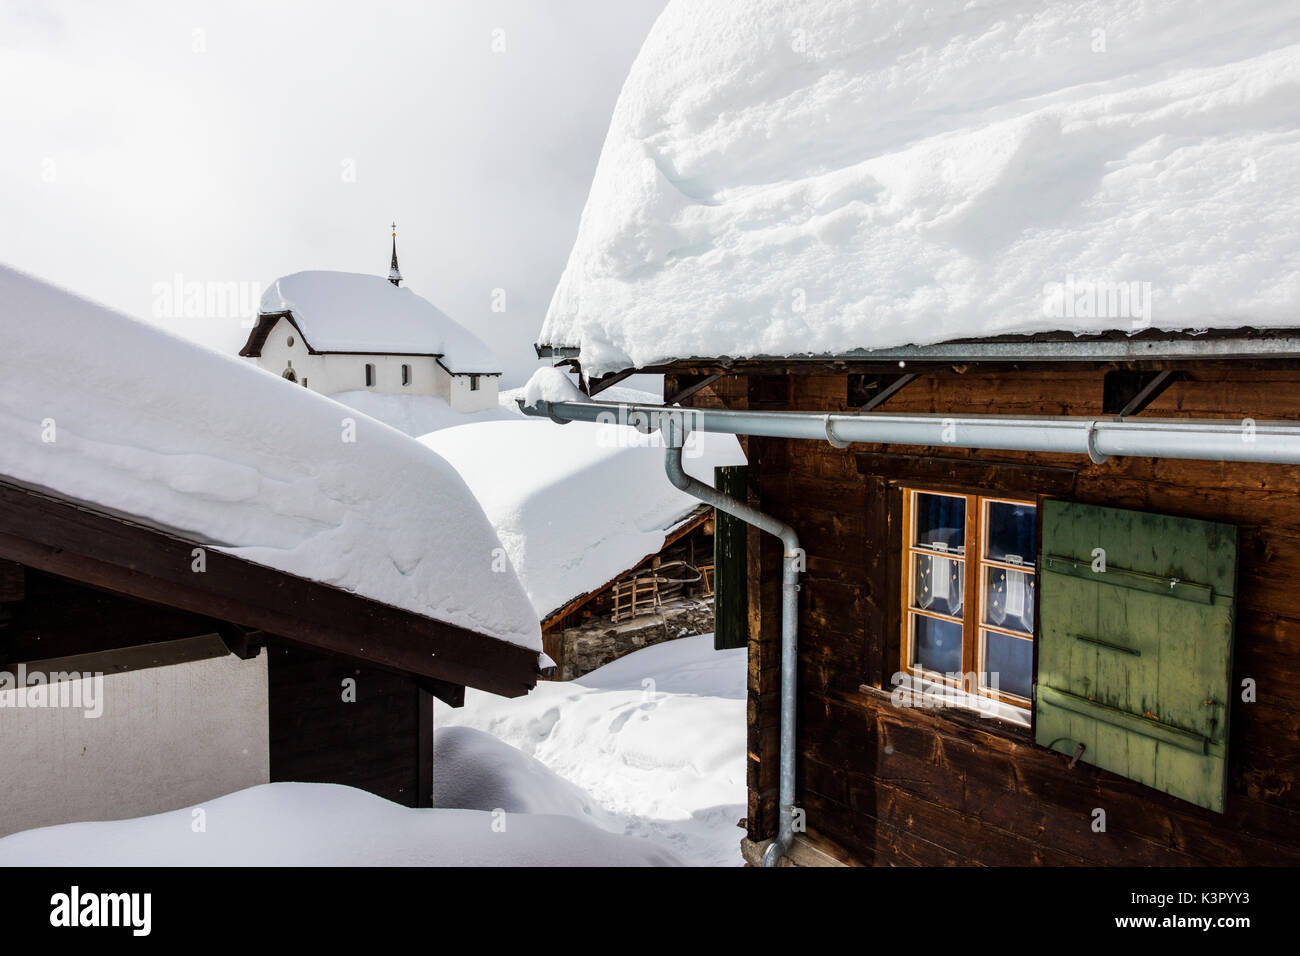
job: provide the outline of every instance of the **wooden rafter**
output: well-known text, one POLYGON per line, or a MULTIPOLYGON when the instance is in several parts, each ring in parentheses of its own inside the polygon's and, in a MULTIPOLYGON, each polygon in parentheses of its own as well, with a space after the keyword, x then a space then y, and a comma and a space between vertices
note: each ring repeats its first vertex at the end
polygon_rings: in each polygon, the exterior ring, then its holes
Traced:
POLYGON ((679 390, 671 396, 665 396, 663 405, 674 405, 699 392, 724 376, 725 372, 716 372, 706 375, 694 383, 679 390))
POLYGON ((510 697, 525 694, 537 681, 537 655, 535 651, 238 558, 211 548, 206 550, 206 571, 192 571, 195 542, 8 483, 0 482, 0 558, 119 594, 225 622, 394 671, 477 688, 510 697))

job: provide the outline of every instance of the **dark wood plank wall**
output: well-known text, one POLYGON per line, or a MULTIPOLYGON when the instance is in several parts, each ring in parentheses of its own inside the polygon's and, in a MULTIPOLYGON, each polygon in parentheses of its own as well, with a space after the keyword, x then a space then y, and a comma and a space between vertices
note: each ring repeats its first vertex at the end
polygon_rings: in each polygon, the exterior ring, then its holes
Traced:
MULTIPOLYGON (((1300 863, 1300 598, 1300 468, 1127 458, 1097 466, 1080 457, 857 445, 842 451, 821 443, 749 438, 750 501, 795 525, 809 556, 800 599, 799 798, 810 828, 862 861, 884 864, 1191 864, 1300 863), (1230 522, 1239 526, 1241 554, 1227 813, 1215 814, 1083 764, 1068 770, 1068 759, 1033 745, 1029 732, 987 719, 891 705, 886 691, 899 663, 901 482, 912 480, 963 488, 1050 494, 1085 502, 1230 522), (1241 703, 1238 688, 1246 676, 1258 682, 1258 702, 1241 703), (1106 809, 1106 833, 1091 830, 1093 809, 1106 809)), ((929 371, 889 400, 884 411, 1101 415, 1104 368, 998 371, 970 367, 929 371)), ((756 840, 775 830, 780 553, 774 542, 750 531, 749 834, 756 840)), ((1142 415, 1300 420, 1300 370, 1190 366, 1142 415)), ((728 376, 690 398, 689 405, 849 411, 846 374, 728 376)))
POLYGON ((270 781, 334 783, 357 787, 412 808, 432 806, 432 697, 413 677, 365 666, 350 660, 277 640, 268 645, 268 678, 270 781), (355 701, 345 702, 343 680, 355 679, 355 701))

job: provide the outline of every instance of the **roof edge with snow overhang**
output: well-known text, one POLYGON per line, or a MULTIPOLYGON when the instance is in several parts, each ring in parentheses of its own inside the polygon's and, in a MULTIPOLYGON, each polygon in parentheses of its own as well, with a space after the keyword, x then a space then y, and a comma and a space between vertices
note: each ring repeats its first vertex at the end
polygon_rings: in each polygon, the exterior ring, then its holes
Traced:
MULTIPOLYGON (((1136 361, 1300 359, 1300 327, 1267 329, 1244 326, 1234 329, 1177 331, 1145 330, 1135 333, 1116 331, 1087 335, 1064 332, 1006 334, 957 339, 925 345, 911 345, 877 349, 862 348, 832 353, 757 354, 752 356, 698 355, 665 358, 648 365, 615 369, 608 375, 625 371, 652 371, 682 365, 704 365, 728 367, 745 363, 869 363, 881 361, 954 362, 1031 361, 1057 363, 1136 361)), ((534 344, 537 357, 582 361, 582 347, 534 344)))

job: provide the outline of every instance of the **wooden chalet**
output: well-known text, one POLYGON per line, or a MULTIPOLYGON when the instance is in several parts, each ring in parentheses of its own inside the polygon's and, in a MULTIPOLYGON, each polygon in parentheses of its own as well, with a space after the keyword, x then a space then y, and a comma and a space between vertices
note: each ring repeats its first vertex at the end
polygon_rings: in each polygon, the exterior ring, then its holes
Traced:
POLYGON ((715 519, 713 509, 701 506, 666 532, 664 545, 600 587, 579 595, 541 620, 543 649, 555 666, 550 674, 556 679, 569 680, 632 651, 674 637, 709 632, 713 624, 714 542, 715 519), (602 626, 605 632, 597 636, 598 649, 579 661, 575 645, 584 634, 602 626), (622 639, 613 633, 618 626, 649 619, 660 622, 659 634, 642 629, 622 639))
MULTIPOLYGON (((266 727, 248 729, 246 740, 229 742, 252 760, 252 783, 284 781, 335 783, 357 787, 411 807, 429 807, 432 799, 432 697, 460 706, 467 685, 511 698, 528 692, 539 675, 535 651, 238 558, 165 529, 152 527, 61 497, 4 480, 0 482, 0 671, 63 674, 103 672, 107 682, 148 667, 178 673, 188 688, 181 718, 159 714, 148 684, 127 702, 107 683, 107 705, 100 720, 72 720, 41 740, 43 760, 8 771, 31 780, 34 793, 59 762, 75 766, 101 723, 118 727, 93 745, 115 748, 109 759, 92 759, 107 776, 86 780, 84 773, 46 782, 59 794, 49 810, 21 815, 27 826, 81 819, 77 791, 116 793, 111 812, 118 817, 158 811, 176 793, 222 795, 220 768, 206 765, 200 740, 170 737, 209 734, 203 711, 220 703, 198 678, 184 670, 204 661, 232 656, 248 663, 255 705, 267 713, 266 727), (147 718, 131 723, 124 710, 143 710, 147 718), (156 790, 152 804, 129 795, 156 790), (194 558, 201 548, 206 565, 195 574, 194 558), (121 739, 136 732, 148 736, 145 742, 121 739)), ((13 729, 18 711, 0 709, 0 745, 23 748, 13 729)), ((11 785, 6 811, 15 814, 16 789, 11 785)), ((2 832, 15 829, 9 816, 2 832)))
MULTIPOLYGON (((796 802, 804 824, 784 862, 884 865, 1219 865, 1300 863, 1300 616, 1292 590, 1300 574, 1300 470, 1286 465, 1127 457, 1098 462, 1077 455, 747 437, 742 498, 795 528, 807 555, 799 596, 796 802)), ((1188 335, 1147 331, 1136 334, 1008 336, 815 359, 689 359, 634 371, 665 374, 665 405, 860 414, 914 413, 1231 420, 1248 434, 1253 421, 1300 421, 1300 341, 1293 332, 1227 331, 1188 335)), ((716 567, 722 609, 729 575, 737 572, 749 652, 747 859, 756 863, 778 826, 779 677, 782 553, 777 540, 750 527, 739 555, 716 567)), ((577 349, 538 349, 576 366, 577 349)), ((632 369, 590 383, 592 397, 632 369)))

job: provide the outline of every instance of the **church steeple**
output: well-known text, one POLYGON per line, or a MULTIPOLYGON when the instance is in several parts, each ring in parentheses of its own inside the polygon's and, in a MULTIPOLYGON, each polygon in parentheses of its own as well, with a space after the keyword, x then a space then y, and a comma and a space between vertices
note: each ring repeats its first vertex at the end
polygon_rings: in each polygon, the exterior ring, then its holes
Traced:
POLYGON ((392 254, 390 272, 388 276, 389 281, 396 287, 400 286, 402 278, 399 267, 396 249, 396 225, 394 221, 392 224, 392 254))

